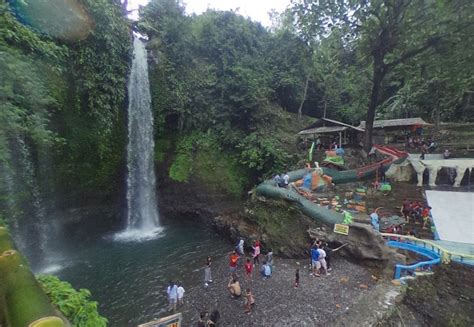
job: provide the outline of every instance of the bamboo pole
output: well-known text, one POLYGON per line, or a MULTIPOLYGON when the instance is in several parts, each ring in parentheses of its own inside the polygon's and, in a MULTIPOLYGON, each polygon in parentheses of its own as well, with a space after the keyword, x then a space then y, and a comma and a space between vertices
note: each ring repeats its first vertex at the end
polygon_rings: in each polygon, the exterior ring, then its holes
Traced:
POLYGON ((0 257, 0 301, 4 306, 4 314, 7 327, 65 327, 67 323, 58 316, 54 307, 34 276, 25 260, 20 253, 13 249, 13 242, 6 228, 0 226, 0 250, 2 251, 0 257))

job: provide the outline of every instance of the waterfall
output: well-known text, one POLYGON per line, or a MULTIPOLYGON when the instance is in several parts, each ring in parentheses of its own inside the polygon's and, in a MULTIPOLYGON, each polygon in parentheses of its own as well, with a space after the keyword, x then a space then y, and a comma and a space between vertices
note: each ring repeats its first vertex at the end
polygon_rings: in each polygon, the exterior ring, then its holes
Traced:
POLYGON ((12 235, 18 248, 28 259, 32 267, 36 271, 41 271, 55 269, 59 266, 53 263, 59 258, 56 254, 53 246, 50 242, 55 239, 56 233, 55 223, 51 218, 51 209, 42 192, 38 180, 38 176, 39 172, 33 161, 31 151, 22 136, 17 136, 11 139, 9 163, 5 162, 1 165, 0 174, 5 182, 3 192, 7 198, 6 205, 8 223, 12 231, 12 235))
POLYGON ((134 56, 128 86, 129 103, 128 108, 128 134, 127 157, 127 228, 115 237, 124 240, 141 240, 156 237, 162 229, 159 224, 159 217, 156 200, 154 162, 153 116, 151 110, 151 100, 148 76, 147 53, 143 42, 138 37, 134 37, 133 48, 134 56))

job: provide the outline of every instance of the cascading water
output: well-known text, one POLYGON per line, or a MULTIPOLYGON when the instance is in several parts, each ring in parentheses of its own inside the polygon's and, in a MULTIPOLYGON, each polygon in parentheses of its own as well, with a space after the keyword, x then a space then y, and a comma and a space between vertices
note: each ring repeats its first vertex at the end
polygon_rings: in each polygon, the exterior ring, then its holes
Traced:
POLYGON ((125 230, 116 235, 116 239, 127 240, 142 240, 156 237, 162 229, 159 224, 159 217, 156 200, 155 183, 154 160, 153 119, 151 109, 151 100, 148 76, 147 53, 143 42, 138 37, 134 37, 133 48, 134 55, 128 87, 129 102, 128 109, 128 135, 127 158, 127 225, 125 230))
POLYGON ((37 271, 50 271, 58 269, 59 265, 55 263, 59 258, 50 242, 56 238, 56 232, 55 223, 51 216, 51 211, 42 194, 38 180, 38 171, 34 164, 30 150, 25 141, 21 136, 16 136, 11 141, 10 164, 4 163, 0 172, 5 182, 5 189, 3 190, 7 199, 6 207, 8 215, 8 222, 11 229, 15 242, 22 253, 26 255, 33 269, 37 271))

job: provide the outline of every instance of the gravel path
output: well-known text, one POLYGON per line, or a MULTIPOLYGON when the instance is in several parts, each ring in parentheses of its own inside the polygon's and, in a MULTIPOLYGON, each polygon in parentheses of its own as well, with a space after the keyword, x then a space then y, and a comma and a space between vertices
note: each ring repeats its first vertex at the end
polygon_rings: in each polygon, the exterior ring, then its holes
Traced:
MULTIPOLYGON (((368 269, 337 257, 332 258, 332 266, 331 276, 313 277, 308 270, 308 260, 274 259, 274 270, 273 275, 270 279, 264 280, 258 276, 258 267, 255 268, 253 281, 246 282, 243 276, 243 267, 239 267, 238 274, 242 289, 251 288, 256 302, 253 313, 249 315, 244 313, 244 298, 232 299, 226 287, 230 277, 227 266, 228 262, 227 256, 218 259, 214 259, 212 272, 214 281, 209 287, 205 288, 203 284, 186 287, 185 305, 177 310, 183 313, 183 326, 195 326, 201 311, 212 311, 216 309, 220 312, 221 318, 218 326, 326 326, 335 324, 335 320, 345 312, 356 302, 363 300, 364 295, 368 295, 375 283, 368 269), (296 267, 300 267, 300 287, 296 289, 293 286, 296 267)), ((196 277, 199 273, 199 280, 203 279, 203 271, 198 271, 196 277)))

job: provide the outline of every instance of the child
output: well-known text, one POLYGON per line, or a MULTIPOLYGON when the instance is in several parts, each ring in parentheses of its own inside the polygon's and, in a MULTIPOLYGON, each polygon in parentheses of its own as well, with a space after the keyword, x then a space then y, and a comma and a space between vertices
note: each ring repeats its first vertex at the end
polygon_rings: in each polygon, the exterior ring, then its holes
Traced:
POLYGON ((181 283, 181 282, 178 283, 177 294, 178 306, 180 306, 184 304, 184 300, 183 299, 185 291, 181 283))
POLYGON ((251 314, 252 309, 255 303, 255 301, 252 293, 250 288, 247 288, 246 293, 246 294, 245 313, 250 314, 251 314))
POLYGON ((247 258, 245 265, 245 275, 247 280, 252 280, 252 276, 253 268, 254 267, 249 258, 247 258))
POLYGON ((299 286, 299 268, 297 268, 295 274, 295 279, 294 288, 298 288, 299 286))

